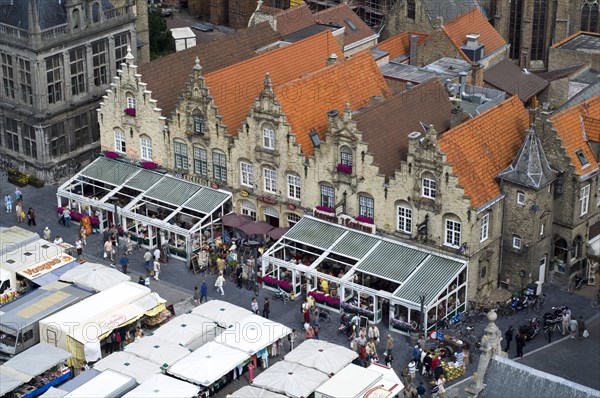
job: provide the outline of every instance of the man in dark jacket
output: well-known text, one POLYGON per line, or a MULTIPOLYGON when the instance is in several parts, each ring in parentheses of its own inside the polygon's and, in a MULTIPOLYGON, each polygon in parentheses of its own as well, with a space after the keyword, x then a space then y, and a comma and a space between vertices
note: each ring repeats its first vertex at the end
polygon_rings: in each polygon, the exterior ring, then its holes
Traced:
POLYGON ((523 357, 523 348, 525 345, 525 337, 520 333, 522 332, 518 332, 515 339, 516 343, 516 348, 517 352, 516 356, 519 357, 523 357))

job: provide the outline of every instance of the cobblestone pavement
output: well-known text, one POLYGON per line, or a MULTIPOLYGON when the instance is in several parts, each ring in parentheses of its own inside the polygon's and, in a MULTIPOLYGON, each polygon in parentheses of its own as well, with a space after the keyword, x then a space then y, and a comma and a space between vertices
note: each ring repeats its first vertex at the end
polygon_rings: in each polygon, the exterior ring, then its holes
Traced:
MULTIPOLYGON (((536 336, 525 348, 526 355, 521 361, 527 364, 600 390, 600 377, 597 358, 600 358, 600 345, 598 341, 598 320, 590 325, 592 336, 584 341, 562 341, 548 345, 543 334, 536 336), (572 354, 576 356, 572 361, 563 359, 572 354), (565 366, 550 366, 558 363, 565 366), (575 366, 580 361, 583 366, 575 366)), ((162 265, 160 281, 151 281, 151 289, 173 304, 177 314, 188 312, 194 307, 191 298, 194 286, 199 286, 204 278, 209 286, 209 299, 217 297, 212 287, 216 277, 212 275, 195 275, 187 269, 183 262, 173 260, 169 263, 162 265)), ((45 225, 52 229, 52 235, 61 235, 66 242, 74 243, 78 229, 77 224, 67 228, 57 223, 57 213, 56 186, 48 185, 39 189, 28 186, 21 189, 24 196, 24 208, 33 207, 37 214, 37 226, 28 227, 24 224, 17 224, 15 214, 6 214, 3 208, 0 217, 0 228, 18 225, 36 232, 41 236, 45 225)), ((581 315, 588 321, 599 312, 590 306, 590 287, 572 295, 557 286, 546 284, 543 288, 547 298, 542 314, 553 306, 568 305, 575 316, 581 315)), ((271 318, 295 329, 302 329, 300 308, 301 301, 297 300, 284 305, 281 301, 271 300, 271 318)), ((392 332, 395 340, 394 359, 393 367, 399 375, 413 351, 409 339, 392 332)), ((231 283, 226 283, 225 288, 225 295, 218 298, 249 309, 253 293, 245 289, 238 289, 231 283)), ((321 322, 321 339, 349 347, 347 338, 337 332, 339 317, 334 313, 330 323, 321 322)), ((89 237, 83 256, 90 261, 108 264, 102 257, 102 236, 98 234, 89 237)), ((518 312, 513 318, 499 318, 497 322, 499 328, 504 332, 509 324, 517 327, 537 313, 518 312)), ((130 257, 129 274, 135 282, 144 273, 142 256, 144 252, 136 252, 130 257)), ((8 183, 5 176, 0 176, 0 195, 14 194, 15 186, 8 183)), ((241 379, 224 389, 216 396, 224 396, 247 383, 246 374, 241 379)), ((379 348, 379 356, 383 354, 385 337, 389 332, 386 321, 379 325, 382 343, 379 348)), ((450 386, 464 380, 476 370, 477 362, 467 365, 467 375, 447 384, 450 386)), ((272 291, 261 290, 259 296, 259 304, 265 295, 272 298, 272 291)), ((482 322, 476 326, 476 336, 482 335, 485 324, 482 322)), ((448 397, 459 396, 461 387, 450 390, 448 397)), ((515 351, 514 344, 508 357, 514 357, 515 351)), ((418 375, 417 382, 423 379, 418 375)))

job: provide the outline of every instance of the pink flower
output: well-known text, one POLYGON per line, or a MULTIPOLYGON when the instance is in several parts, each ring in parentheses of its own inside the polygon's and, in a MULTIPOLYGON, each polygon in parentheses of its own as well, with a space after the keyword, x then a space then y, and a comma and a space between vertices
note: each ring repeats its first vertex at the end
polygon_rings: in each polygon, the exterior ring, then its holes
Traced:
POLYGON ((352 167, 353 166, 340 163, 336 166, 337 171, 347 174, 352 174, 352 167))
POLYGON ((360 216, 355 217, 355 220, 359 222, 370 224, 373 224, 374 222, 374 220, 372 218, 360 215, 360 216))
POLYGON ((322 212, 330 213, 334 213, 334 210, 328 207, 324 206, 316 206, 316 209, 322 212))
POLYGON ((124 110, 125 114, 126 114, 130 116, 135 117, 136 115, 136 109, 134 108, 125 108, 124 110))
POLYGON ((117 152, 109 151, 104 152, 105 156, 111 159, 116 159, 120 157, 120 156, 117 152))
POLYGON ((140 163, 142 167, 146 168, 147 169, 153 170, 159 167, 159 164, 156 163, 152 161, 144 161, 140 163))

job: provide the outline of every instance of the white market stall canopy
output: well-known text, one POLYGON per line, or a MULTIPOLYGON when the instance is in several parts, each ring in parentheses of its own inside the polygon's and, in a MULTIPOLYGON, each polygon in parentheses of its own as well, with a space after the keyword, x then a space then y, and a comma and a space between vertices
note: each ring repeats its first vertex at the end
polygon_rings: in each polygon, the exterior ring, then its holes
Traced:
POLYGON ((362 232, 340 225, 327 222, 311 216, 305 216, 296 224, 275 244, 263 255, 263 264, 272 263, 302 272, 316 273, 316 267, 331 256, 350 259, 353 264, 347 263, 352 268, 338 281, 359 291, 367 288, 352 281, 352 277, 357 271, 399 284, 398 288, 392 293, 383 292, 389 298, 409 305, 414 308, 420 308, 419 291, 431 292, 427 297, 426 305, 435 300, 458 275, 467 268, 468 262, 461 258, 441 253, 436 253, 402 242, 362 232), (282 250, 295 250, 298 245, 315 248, 324 252, 310 265, 299 265, 280 259, 282 250))
POLYGON ((118 397, 135 388, 138 384, 133 377, 120 373, 111 369, 106 369, 99 374, 77 388, 65 395, 65 398, 101 398, 118 397))
POLYGON ((251 386, 245 386, 228 396, 228 398, 286 398, 286 396, 281 394, 277 393, 264 389, 251 386))
POLYGON ((21 385, 28 382, 32 378, 28 375, 15 371, 9 368, 5 368, 2 366, 0 366, 0 396, 3 396, 8 393, 14 390, 21 385))
POLYGON ((264 371, 254 379, 253 386, 267 389, 274 392, 283 394, 289 397, 296 398, 308 397, 330 378, 327 375, 314 369, 306 367, 296 363, 291 363, 284 360, 276 363, 264 371))
POLYGON ((89 263, 87 262, 63 274, 59 279, 63 281, 73 283, 79 286, 97 291, 102 291, 114 286, 122 282, 131 280, 131 277, 113 268, 97 263, 89 263))
POLYGON ((207 343, 179 361, 166 371, 169 373, 181 379, 189 381, 193 383, 205 386, 209 386, 226 374, 249 359, 250 355, 231 347, 211 341, 207 343))
POLYGON ((14 226, 10 227, 0 227, 0 237, 2 244, 0 247, 0 256, 2 256, 2 261, 5 261, 4 255, 8 253, 17 251, 23 245, 39 240, 40 236, 36 233, 20 227, 18 226, 14 226))
POLYGON ((191 350, 178 344, 173 340, 169 341, 152 335, 142 337, 139 342, 134 342, 129 344, 124 348, 124 352, 130 353, 142 358, 150 361, 164 368, 167 368, 191 353, 191 350))
POLYGON ((113 353, 94 364, 94 369, 101 371, 108 369, 111 369, 122 374, 134 378, 140 385, 154 375, 161 373, 161 367, 157 364, 147 360, 138 357, 130 353, 122 351, 113 353))
POLYGON ((252 312, 236 305, 220 300, 210 300, 196 307, 191 313, 195 315, 198 315, 211 320, 221 327, 226 328, 232 327, 238 321, 252 314, 252 312))
POLYGON ((390 396, 394 396, 394 394, 399 394, 404 389, 404 385, 400 378, 397 374, 393 369, 379 363, 372 363, 367 369, 380 373, 383 377, 378 384, 379 384, 381 388, 390 392, 391 392, 390 396))
POLYGON ((284 360, 288 362, 297 363, 307 367, 313 368, 329 375, 336 374, 358 357, 358 354, 354 351, 345 347, 327 342, 322 340, 310 339, 302 343, 289 353, 285 355, 284 360))
POLYGON ((99 157, 60 187, 57 192, 57 196, 73 200, 109 211, 113 211, 115 204, 110 202, 116 197, 129 198, 128 203, 119 210, 120 214, 130 219, 134 220, 182 235, 186 235, 197 231, 209 221, 212 213, 220 209, 227 202, 231 200, 232 193, 222 190, 216 190, 165 174, 154 171, 123 161, 110 159, 106 157, 99 157), (147 204, 171 210, 170 214, 166 215, 161 219, 149 217, 136 211, 140 207, 147 204), (189 229, 185 229, 173 223, 179 216, 187 217, 193 220, 189 229), (83 193, 88 188, 93 188, 93 197, 86 197, 83 193))
POLYGON ((168 322, 157 329, 153 334, 157 338, 177 344, 183 347, 195 350, 206 343, 215 339, 217 332, 215 323, 210 320, 197 315, 189 314, 182 314, 172 319, 168 322))
POLYGON ((277 341, 289 335, 292 331, 290 328, 284 325, 262 317, 255 314, 251 314, 235 323, 233 326, 223 331, 220 335, 215 338, 216 342, 221 343, 242 351, 249 355, 253 355, 277 341))
POLYGON ((123 398, 188 398, 195 397, 199 391, 199 387, 193 384, 183 381, 161 374, 158 374, 153 376, 137 387, 123 396, 123 398))
POLYGON ((378 381, 382 379, 382 375, 378 372, 356 365, 350 364, 317 389, 317 395, 332 397, 355 397, 362 396, 371 388, 375 386, 378 381))

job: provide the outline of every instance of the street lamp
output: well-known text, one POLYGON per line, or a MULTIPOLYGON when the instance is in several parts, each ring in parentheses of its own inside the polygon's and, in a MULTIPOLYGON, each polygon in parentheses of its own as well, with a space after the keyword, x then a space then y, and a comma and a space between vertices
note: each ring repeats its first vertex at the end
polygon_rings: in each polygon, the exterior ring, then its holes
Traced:
POLYGON ((421 335, 425 337, 425 328, 426 316, 424 312, 424 305, 426 296, 426 292, 417 292, 417 294, 420 300, 420 304, 421 308, 420 307, 421 315, 421 335))

